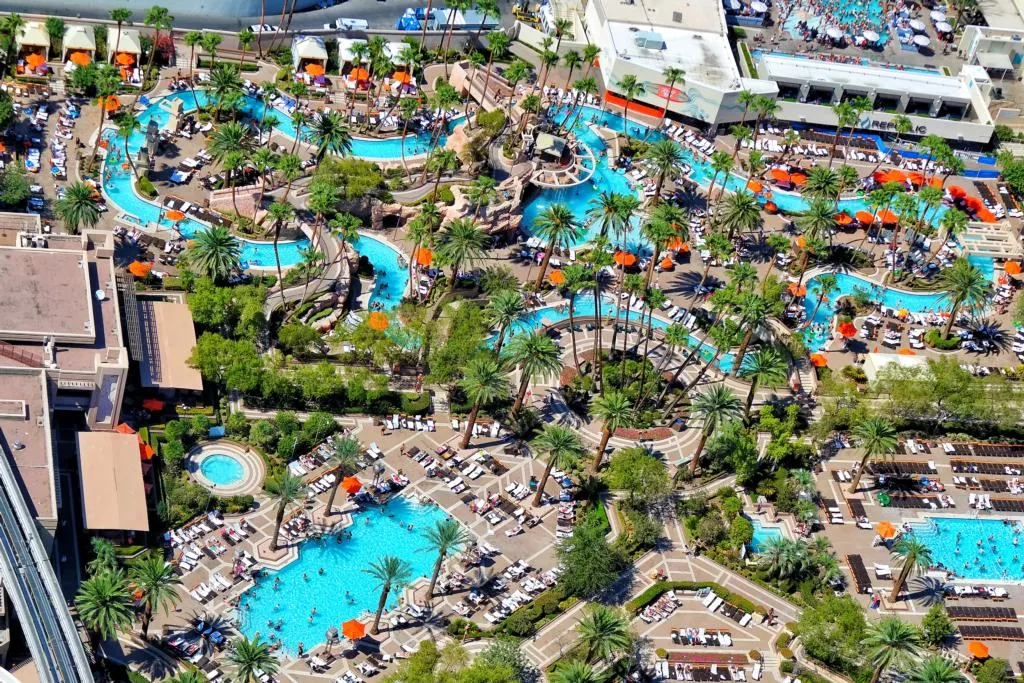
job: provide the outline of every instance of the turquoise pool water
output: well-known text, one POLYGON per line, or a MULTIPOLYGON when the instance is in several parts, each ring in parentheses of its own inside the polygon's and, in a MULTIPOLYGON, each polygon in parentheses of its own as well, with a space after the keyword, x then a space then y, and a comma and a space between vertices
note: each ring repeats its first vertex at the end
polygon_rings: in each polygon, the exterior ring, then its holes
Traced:
MULTIPOLYGON (((412 566, 411 580, 430 576, 436 556, 422 535, 424 531, 447 516, 442 509, 433 505, 423 505, 399 496, 380 509, 368 509, 353 516, 353 525, 348 528, 353 537, 337 542, 335 536, 307 540, 300 545, 298 559, 277 572, 271 571, 242 596, 239 612, 242 632, 247 636, 279 639, 287 653, 294 654, 301 641, 307 652, 316 645, 325 642, 326 629, 334 627, 340 632, 343 621, 358 618, 369 627, 380 596, 375 580, 362 570, 385 555, 396 555, 412 566), (412 532, 400 523, 413 525, 412 532)), ((388 607, 396 606, 401 590, 392 590, 388 607)))
POLYGON ((409 280, 408 262, 401 253, 388 244, 361 232, 358 239, 352 245, 361 256, 365 256, 374 267, 375 273, 374 288, 370 298, 370 305, 379 304, 385 310, 392 310, 399 305, 405 293, 409 280))
POLYGON ((755 553, 763 552, 770 541, 782 539, 784 536, 781 528, 774 526, 767 526, 757 519, 750 519, 754 530, 752 538, 748 548, 755 553))
POLYGON ((992 257, 973 254, 968 256, 968 261, 982 272, 989 281, 993 280, 995 270, 994 265, 994 260, 992 257))
POLYGON ((928 546, 932 553, 933 562, 955 572, 962 578, 981 580, 1024 580, 1024 551, 1019 544, 1024 543, 1024 528, 1018 520, 1006 525, 1000 519, 973 519, 958 517, 936 517, 926 517, 926 522, 912 525, 912 535, 928 546))
POLYGON ((216 453, 204 458, 200 464, 200 473, 209 481, 219 486, 227 486, 239 482, 245 474, 245 469, 239 460, 227 454, 216 453))

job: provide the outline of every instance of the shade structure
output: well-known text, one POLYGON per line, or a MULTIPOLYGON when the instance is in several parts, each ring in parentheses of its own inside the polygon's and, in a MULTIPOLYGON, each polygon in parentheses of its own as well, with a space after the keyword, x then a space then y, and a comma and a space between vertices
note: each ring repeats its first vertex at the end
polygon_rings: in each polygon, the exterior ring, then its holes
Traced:
POLYGON ((759 182, 755 180, 749 180, 746 186, 748 189, 755 193, 760 193, 763 189, 763 185, 759 182))
POLYGON ((935 27, 938 32, 943 33, 950 33, 953 31, 952 26, 948 23, 943 21, 935 22, 935 27))
POLYGON ((984 659, 989 657, 989 649, 987 645, 979 641, 969 641, 967 645, 968 653, 973 657, 979 659, 984 659))
POLYGON ((564 284, 566 280, 564 272, 560 270, 556 269, 549 272, 547 277, 551 284, 556 285, 560 285, 564 284))
POLYGON ((86 66, 91 63, 92 59, 89 53, 81 51, 73 51, 69 56, 69 61, 78 66, 86 66))
POLYGON ((908 177, 906 173, 897 169, 892 169, 887 171, 878 171, 873 174, 873 177, 877 182, 882 184, 894 182, 898 183, 902 183, 906 181, 908 177))
POLYGON ((109 113, 117 110, 121 103, 119 99, 116 95, 112 95, 108 97, 103 101, 104 109, 109 113))
POLYGON ((888 209, 884 209, 878 213, 878 219, 884 224, 895 224, 898 220, 898 215, 888 209))
POLYGON ((142 403, 143 408, 152 412, 156 412, 160 411, 164 409, 165 405, 164 401, 158 399, 152 398, 144 399, 142 403))
POLYGON ((838 39, 842 37, 843 33, 838 27, 834 26, 829 26, 825 31, 826 35, 833 39, 838 39))
POLYGON ((984 204, 980 198, 975 196, 967 196, 963 198, 963 203, 965 207, 974 212, 980 211, 985 208, 984 204))
POLYGON ((961 186, 952 185, 947 188, 947 190, 952 198, 963 198, 967 196, 967 192, 961 186))
POLYGON ((925 26, 924 23, 917 19, 912 19, 909 23, 910 27, 915 31, 920 32, 925 30, 925 26))
POLYGON ((798 285, 794 282, 791 283, 789 283, 788 288, 789 293, 795 296, 805 296, 807 292, 806 285, 798 285))
POLYGON ((850 322, 845 322, 840 324, 837 331, 844 337, 849 338, 853 338, 856 334, 857 330, 855 325, 850 322))
POLYGON ((1013 275, 1017 275, 1021 274, 1022 270, 1022 266, 1020 262, 1014 261, 1009 261, 1004 264, 1004 271, 1008 274, 1013 275))
POLYGON ((809 178, 804 174, 800 173, 793 173, 790 175, 790 179, 793 184, 797 186, 802 186, 806 184, 809 178))
POLYGON ((946 21, 947 15, 942 11, 937 9, 930 12, 930 18, 935 22, 941 22, 946 21))
POLYGON ((322 64, 315 62, 308 62, 304 67, 304 71, 308 74, 312 76, 321 76, 325 74, 325 68, 322 64))
POLYGON ((985 208, 980 210, 976 212, 976 218, 981 221, 987 223, 996 223, 998 219, 996 217, 989 209, 985 208))
POLYGON ((137 432, 131 426, 125 423, 119 423, 115 429, 116 432, 123 434, 134 434, 137 432))
POLYGON ((623 267, 629 267, 635 265, 637 261, 637 257, 632 253, 624 251, 620 251, 615 253, 614 257, 615 263, 623 267))
POLYGON ((360 480, 352 475, 343 479, 341 486, 349 495, 353 495, 361 490, 362 484, 360 480))
POLYGON ((119 65, 124 66, 129 66, 135 63, 135 56, 128 53, 123 52, 117 54, 115 58, 115 62, 119 65))
POLYGON ((680 236, 675 236, 666 241, 665 248, 669 250, 676 251, 682 250, 687 245, 680 236))
POLYGON ((854 218, 847 213, 842 212, 836 215, 836 223, 840 225, 849 225, 854 222, 854 218))
POLYGON ((881 38, 877 32, 870 30, 865 30, 862 34, 865 40, 872 43, 876 42, 881 38))
POLYGON ((150 444, 143 441, 140 436, 138 440, 139 446, 140 460, 148 462, 155 456, 155 451, 150 444))
POLYGON ((775 180, 779 182, 789 182, 791 178, 789 172, 783 169, 776 168, 769 170, 769 175, 775 180))
POLYGON ((404 85, 409 85, 412 81, 412 77, 408 72, 404 71, 395 71, 392 75, 392 80, 397 81, 404 85))
POLYGON ((818 353, 810 354, 810 361, 814 367, 823 367, 827 366, 828 362, 826 357, 822 354, 818 353))
POLYGON ((805 237, 801 235, 796 238, 796 243, 798 248, 802 249, 807 246, 807 241, 805 237))
POLYGON ((417 265, 428 267, 432 264, 433 255, 431 250, 425 247, 418 247, 414 253, 414 259, 417 265))
POLYGON ((368 322, 370 328, 375 331, 382 332, 387 329, 389 323, 387 315, 379 310, 369 313, 368 322))
POLYGON ((770 214, 777 214, 779 210, 777 204, 772 201, 767 201, 763 207, 766 212, 770 214))
POLYGON ((30 53, 25 59, 26 63, 32 68, 36 68, 44 64, 46 61, 45 57, 41 54, 35 53, 30 53))
POLYGON ((148 263, 139 261, 133 261, 128 267, 129 272, 134 276, 138 278, 143 278, 148 276, 153 267, 152 263, 148 263))
POLYGON ((365 69, 361 67, 358 67, 351 70, 348 75, 349 78, 354 80, 361 81, 368 80, 369 76, 369 72, 365 69))
POLYGON ((666 257, 661 261, 660 265, 663 270, 670 270, 674 269, 675 264, 670 258, 666 257))
POLYGON ((913 40, 914 44, 919 47, 927 47, 931 41, 929 37, 924 35, 916 35, 913 40))
POLYGON ((170 210, 165 213, 165 217, 169 220, 174 221, 179 221, 185 218, 185 214, 178 210, 170 210))
POLYGON ((907 174, 907 178, 910 182, 916 186, 922 186, 925 182, 925 176, 919 172, 915 171, 907 174))
POLYGON ((884 539, 888 540, 896 536, 899 530, 889 521, 883 521, 876 525, 876 533, 884 539))
POLYGON ((915 351, 911 349, 903 348, 898 350, 898 355, 909 356, 913 356, 917 355, 915 351))
POLYGON ((358 640, 364 637, 366 632, 366 626, 361 622, 353 619, 343 623, 342 628, 342 633, 344 637, 350 640, 358 640))

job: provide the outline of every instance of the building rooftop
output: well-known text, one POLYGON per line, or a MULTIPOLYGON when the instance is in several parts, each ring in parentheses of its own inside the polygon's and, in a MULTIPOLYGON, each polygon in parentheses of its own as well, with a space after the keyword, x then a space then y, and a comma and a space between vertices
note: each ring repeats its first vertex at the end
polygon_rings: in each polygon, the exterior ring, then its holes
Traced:
POLYGON ((0 248, 0 291, 4 294, 0 299, 0 339, 11 341, 27 341, 42 342, 44 337, 53 336, 58 342, 73 343, 90 343, 96 340, 89 272, 85 252, 47 249, 0 248))
POLYGON ((138 436, 134 434, 124 434, 117 432, 79 432, 77 436, 84 525, 88 530, 123 530, 148 531, 149 527, 138 436))
POLYGON ((4 456, 9 458, 14 472, 19 478, 22 489, 33 516, 44 519, 56 519, 54 495, 53 464, 46 393, 46 382, 43 370, 0 368, 0 450, 4 456))
POLYGON ((681 29, 702 33, 712 33, 723 37, 725 33, 724 13, 720 2, 709 3, 696 0, 635 0, 631 2, 618 0, 594 0, 600 2, 599 13, 605 16, 605 21, 627 23, 642 28, 646 26, 654 30, 658 27, 681 29))
POLYGON ((698 81, 716 88, 739 87, 740 76, 728 41, 723 34, 716 32, 702 32, 696 29, 645 26, 636 22, 634 16, 633 21, 625 22, 618 21, 608 24, 612 47, 619 57, 641 66, 661 72, 670 66, 681 68, 686 72, 686 81, 698 81))
POLYGON ((173 302, 141 300, 137 303, 143 344, 143 357, 140 362, 141 385, 148 387, 201 391, 203 387, 200 372, 187 363, 196 344, 195 330, 191 312, 186 304, 173 302))

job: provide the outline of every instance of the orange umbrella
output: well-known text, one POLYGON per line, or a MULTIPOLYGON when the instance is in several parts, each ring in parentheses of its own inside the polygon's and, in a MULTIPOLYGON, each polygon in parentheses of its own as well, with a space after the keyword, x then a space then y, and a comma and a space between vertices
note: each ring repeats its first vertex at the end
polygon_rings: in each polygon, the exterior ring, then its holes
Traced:
POLYGON ((560 270, 556 269, 548 273, 548 280, 554 285, 561 285, 565 283, 566 279, 564 272, 560 270))
POLYGON ((342 632, 345 637, 350 640, 359 640, 365 636, 366 628, 363 623, 353 619, 343 623, 342 628, 342 632))
POLYGON ((964 206, 972 211, 976 212, 981 210, 985 208, 984 204, 980 198, 975 196, 968 196, 963 199, 964 206))
POLYGON ((152 412, 158 412, 163 410, 165 405, 162 400, 150 398, 151 399, 144 399, 142 403, 143 408, 152 412))
POLYGON ((170 210, 165 213, 166 218, 172 221, 179 221, 184 219, 185 215, 182 211, 178 210, 170 210))
POLYGON ((875 217, 871 212, 862 210, 855 213, 856 220, 863 224, 868 225, 874 222, 875 217))
POLYGON ((362 484, 360 480, 352 475, 343 479, 341 486, 349 495, 353 495, 359 492, 362 488, 362 484))
POLYGON ((884 209, 878 213, 878 217, 880 221, 884 224, 894 224, 898 222, 898 217, 892 210, 884 209))
POLYGON ((755 180, 749 180, 746 186, 748 189, 755 193, 760 193, 763 189, 763 184, 755 180))
POLYGON ((144 278, 149 274, 153 267, 152 263, 148 263, 139 261, 133 261, 128 268, 129 272, 134 276, 138 278, 144 278))
POLYGON ((801 235, 797 237, 796 242, 797 246, 802 249, 806 247, 807 241, 805 237, 801 235))
POLYGON ((684 242, 685 243, 682 243, 678 250, 679 251, 683 253, 687 253, 691 250, 688 244, 684 242))
POLYGON ((128 66, 134 64, 135 58, 132 54, 123 52, 117 54, 115 58, 115 62, 119 65, 124 66, 128 66))
POLYGON ((1022 271, 1022 267, 1020 262, 1014 261, 1009 261, 1004 264, 1004 270, 1007 274, 1014 275, 1019 275, 1022 271))
POLYGON ((399 82, 403 84, 410 84, 412 81, 412 77, 408 72, 404 71, 397 71, 392 74, 392 79, 399 82))
POLYGON ((916 186, 922 186, 925 182, 925 178, 923 174, 919 172, 914 171, 909 173, 907 177, 912 184, 916 186))
POLYGON ((111 95, 103 100, 103 105, 105 109, 108 113, 111 112, 116 111, 121 104, 119 98, 115 95, 111 95))
POLYGON ((637 261, 637 257, 631 253, 623 251, 615 252, 614 259, 616 263, 623 267, 629 267, 635 265, 637 261))
POLYGON ((996 223, 997 219, 995 215, 989 210, 986 208, 980 210, 976 212, 976 217, 983 222, 988 223, 996 223))
POLYGON ((125 423, 120 423, 115 429, 116 432, 123 434, 135 434, 136 432, 131 426, 125 423))
POLYGON ((943 186, 943 180, 937 177, 933 177, 927 180, 927 184, 932 187, 939 188, 941 189, 943 186))
POLYGON ((889 521, 883 521, 876 525, 876 533, 884 539, 888 540, 896 536, 898 532, 897 528, 889 521))
POLYGON ((25 60, 28 65, 33 68, 36 68, 44 64, 46 60, 44 56, 36 53, 32 53, 27 56, 25 60))
POLYGON ((682 239, 678 236, 675 236, 666 241, 665 248, 669 250, 676 251, 682 250, 686 246, 682 239))
POLYGON ((828 362, 826 357, 822 354, 818 353, 810 354, 810 361, 814 367, 823 367, 827 366, 828 362))
POLYGON ((911 349, 903 348, 898 351, 898 355, 911 356, 916 355, 916 352, 911 349))
POLYGON ((895 169, 893 169, 883 174, 881 182, 884 184, 894 182, 901 183, 907 181, 907 175, 905 172, 895 169))
POLYGON ((389 323, 387 316, 385 313, 379 311, 375 311, 370 313, 368 320, 369 327, 375 331, 382 332, 388 327, 389 323))
POLYGON ((840 225, 849 225, 853 223, 854 219, 848 213, 842 212, 836 215, 836 223, 840 225))
POLYGON ((674 269, 675 264, 670 257, 665 257, 661 262, 661 268, 664 270, 670 270, 674 269))
POLYGON ((414 259, 417 264, 428 268, 431 264, 433 255, 431 250, 425 247, 418 247, 414 253, 414 259))
POLYGON ((314 62, 310 62, 305 65, 304 69, 306 73, 312 76, 322 76, 325 72, 325 68, 322 64, 314 62))
POLYGON ((853 338, 856 334, 857 330, 855 326, 850 322, 845 322, 840 324, 838 328, 838 332, 843 336, 847 338, 853 338))
POLYGON ((969 641, 967 645, 968 653, 973 657, 979 659, 985 659, 989 657, 989 649, 987 645, 978 641, 969 641))
POLYGON ((796 282, 792 283, 789 283, 788 288, 789 293, 795 296, 805 296, 807 292, 806 286, 802 285, 798 286, 796 282))
POLYGON ((783 169, 775 168, 769 172, 771 177, 775 180, 779 182, 787 182, 791 180, 791 177, 789 173, 783 169))
POLYGON ((90 64, 92 60, 90 55, 87 52, 77 51, 71 53, 69 59, 72 63, 78 66, 86 66, 90 64))
POLYGON ((967 196, 967 192, 962 187, 958 186, 950 186, 947 188, 951 197, 956 198, 963 198, 967 196))
POLYGON ((805 185, 808 179, 806 175, 801 173, 795 173, 790 175, 790 179, 793 184, 797 186, 801 186, 805 185))
POLYGON ((369 78, 369 74, 367 70, 361 67, 353 68, 349 73, 349 78, 359 81, 367 80, 369 78))
POLYGON ((764 206, 765 211, 770 214, 774 214, 778 213, 778 207, 775 202, 769 201, 764 206))
POLYGON ((155 451, 152 446, 147 443, 141 442, 141 438, 140 440, 139 448, 140 452, 140 459, 147 462, 151 460, 155 455, 155 451))

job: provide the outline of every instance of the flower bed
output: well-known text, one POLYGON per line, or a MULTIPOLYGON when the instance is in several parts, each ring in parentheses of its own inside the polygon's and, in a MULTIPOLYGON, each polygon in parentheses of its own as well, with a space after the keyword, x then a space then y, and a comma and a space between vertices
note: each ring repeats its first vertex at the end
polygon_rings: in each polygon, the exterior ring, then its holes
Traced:
POLYGON ((668 427, 652 427, 654 428, 639 429, 621 428, 616 430, 614 435, 619 438, 623 438, 633 440, 650 440, 654 441, 666 439, 672 436, 674 432, 668 427))

